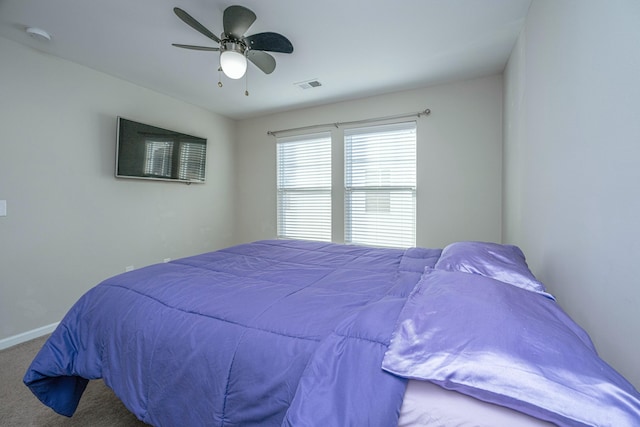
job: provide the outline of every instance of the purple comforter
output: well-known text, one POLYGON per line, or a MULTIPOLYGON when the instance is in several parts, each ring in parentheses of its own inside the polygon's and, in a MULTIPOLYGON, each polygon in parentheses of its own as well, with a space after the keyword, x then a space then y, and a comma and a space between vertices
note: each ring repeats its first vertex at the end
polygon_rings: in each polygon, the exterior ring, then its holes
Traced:
POLYGON ((73 306, 32 363, 23 380, 41 401, 63 415, 72 416, 89 379, 102 378, 140 420, 158 426, 396 426, 407 378, 423 380, 565 426, 640 427, 640 396, 633 386, 599 358, 587 334, 567 316, 528 269, 523 253, 515 246, 476 242, 457 242, 442 249, 376 249, 325 243, 277 240, 256 242, 153 266, 116 276, 91 289, 73 306))
POLYGON ((400 309, 427 266, 433 266, 442 252, 437 249, 376 249, 334 244, 279 240, 255 242, 137 270, 108 279, 85 294, 70 310, 32 363, 23 380, 36 396, 58 413, 72 416, 89 379, 101 378, 139 419, 156 426, 247 426, 292 425, 338 426, 351 425, 389 426, 396 424, 406 381, 380 369, 400 309))

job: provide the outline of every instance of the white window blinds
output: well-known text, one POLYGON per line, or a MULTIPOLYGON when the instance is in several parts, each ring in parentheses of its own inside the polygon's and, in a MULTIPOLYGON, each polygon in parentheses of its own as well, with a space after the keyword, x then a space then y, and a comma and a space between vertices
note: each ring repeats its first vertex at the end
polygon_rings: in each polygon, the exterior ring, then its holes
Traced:
POLYGON ((331 137, 330 132, 318 134, 284 138, 278 138, 277 143, 277 233, 279 238, 294 238, 325 241, 331 241, 331 137))
POLYGON ((363 128, 345 130, 345 242, 357 244, 393 247, 415 247, 416 224, 416 122, 389 125, 382 125, 363 128))

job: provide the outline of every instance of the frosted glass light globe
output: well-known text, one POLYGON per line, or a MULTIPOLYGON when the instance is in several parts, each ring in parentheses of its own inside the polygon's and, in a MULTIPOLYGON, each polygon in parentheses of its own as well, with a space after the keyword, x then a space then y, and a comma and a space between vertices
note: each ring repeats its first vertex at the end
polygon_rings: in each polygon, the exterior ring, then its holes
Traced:
POLYGON ((220 56, 220 65, 223 71, 226 76, 232 79, 240 79, 245 74, 247 67, 247 61, 244 55, 238 52, 229 50, 227 51, 223 51, 220 56))

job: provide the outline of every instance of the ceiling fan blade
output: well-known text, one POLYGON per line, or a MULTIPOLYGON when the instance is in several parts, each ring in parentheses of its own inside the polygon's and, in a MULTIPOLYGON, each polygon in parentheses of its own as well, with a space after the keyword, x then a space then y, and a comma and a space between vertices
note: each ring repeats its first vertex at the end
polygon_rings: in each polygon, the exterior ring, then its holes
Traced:
POLYGON ((182 9, 175 7, 174 12, 181 20, 196 30, 207 37, 219 43, 220 41, 219 37, 218 37, 201 24, 194 18, 182 9))
POLYGON ((221 49, 217 47, 213 47, 197 46, 191 45, 177 44, 173 43, 172 45, 176 47, 187 49, 195 50, 208 51, 218 51, 221 49))
POLYGON ((293 47, 291 43, 287 38, 280 34, 272 32, 264 32, 245 37, 245 40, 249 48, 255 50, 267 51, 285 53, 289 54, 293 52, 293 47))
POLYGON ((262 51, 256 50, 249 50, 247 53, 247 58, 266 74, 269 74, 273 72, 276 66, 276 62, 274 57, 267 53, 262 51))
POLYGON ((225 9, 223 16, 223 26, 225 34, 231 37, 239 40, 254 22, 256 19, 255 13, 248 9, 242 6, 230 6, 225 9))

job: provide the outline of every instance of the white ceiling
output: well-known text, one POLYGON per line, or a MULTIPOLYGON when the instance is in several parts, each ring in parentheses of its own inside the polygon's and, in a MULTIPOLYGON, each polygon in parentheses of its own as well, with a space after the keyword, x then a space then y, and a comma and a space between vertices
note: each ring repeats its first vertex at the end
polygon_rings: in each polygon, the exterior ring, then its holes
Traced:
POLYGON ((236 119, 409 89, 496 73, 502 71, 522 26, 531 0, 268 0, 240 0, 236 3, 223 0, 175 0, 171 2, 154 0, 0 0, 0 35, 31 47, 236 119), (176 43, 212 46, 218 45, 181 21, 173 12, 173 6, 181 7, 216 35, 222 33, 222 16, 224 8, 237 3, 254 11, 258 18, 246 34, 270 31, 281 33, 295 46, 292 54, 273 53, 278 65, 272 74, 266 75, 250 63, 247 78, 235 81, 222 76, 223 88, 218 87, 218 53, 180 49, 170 45, 176 43), (48 43, 29 36, 24 30, 28 27, 42 28, 52 36, 48 43), (322 87, 303 90, 295 84, 314 79, 321 81, 322 87), (248 97, 244 95, 246 84, 250 93, 248 97))

